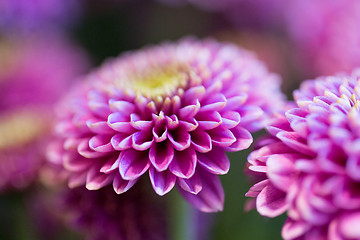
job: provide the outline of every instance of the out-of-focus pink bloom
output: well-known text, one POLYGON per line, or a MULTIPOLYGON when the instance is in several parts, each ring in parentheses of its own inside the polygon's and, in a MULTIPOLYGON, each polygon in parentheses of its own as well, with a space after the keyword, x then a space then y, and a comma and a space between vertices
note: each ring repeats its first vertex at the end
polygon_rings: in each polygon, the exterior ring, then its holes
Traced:
POLYGON ((250 172, 259 182, 252 187, 246 195, 250 197, 256 197, 256 207, 259 213, 265 216, 274 217, 287 211, 288 218, 281 233, 284 239, 360 239, 360 232, 357 227, 360 219, 360 126, 359 122, 360 114, 360 72, 356 71, 351 76, 343 75, 324 77, 304 82, 299 90, 295 91, 294 95, 297 106, 277 116, 267 129, 272 136, 261 142, 263 146, 250 154, 248 159, 250 172))
POLYGON ((162 195, 167 193, 177 184, 184 197, 200 210, 208 212, 223 210, 224 193, 218 176, 228 173, 230 163, 225 151, 238 151, 249 147, 252 142, 251 132, 261 129, 269 113, 282 106, 282 96, 279 91, 279 80, 277 76, 268 72, 265 66, 250 53, 230 44, 223 44, 210 40, 201 41, 186 39, 174 44, 164 44, 125 54, 114 60, 109 61, 103 66, 86 77, 87 82, 75 89, 58 108, 60 118, 56 127, 58 138, 49 148, 50 161, 61 164, 70 174, 69 187, 84 185, 90 190, 96 190, 112 183, 115 191, 119 194, 127 191, 143 174, 148 173, 153 187, 157 194, 162 195))
POLYGON ((87 64, 82 52, 59 38, 33 39, 23 40, 14 38, 9 40, 1 40, 0 45, 0 121, 0 191, 10 188, 22 188, 32 183, 40 166, 44 160, 44 138, 48 135, 54 103, 67 88, 72 80, 79 74, 84 71, 87 64))
POLYGON ((137 188, 132 189, 126 194, 118 196, 110 186, 96 191, 89 191, 83 187, 72 189, 68 189, 61 194, 58 198, 60 199, 59 206, 55 206, 63 216, 66 223, 72 228, 85 234, 87 240, 139 240, 143 239, 154 240, 163 240, 170 239, 169 230, 168 207, 164 199, 155 199, 153 195, 143 185, 139 184, 137 188))
POLYGON ((330 1, 324 0, 297 0, 290 1, 286 12, 287 16, 286 23, 288 27, 290 35, 298 49, 300 61, 305 71, 313 75, 332 74, 339 71, 350 71, 354 68, 360 66, 360 34, 359 30, 360 14, 360 2, 356 0, 347 0, 349 1, 335 0, 330 1))
POLYGON ((27 33, 33 31, 47 31, 52 30, 73 22, 78 17, 80 9, 80 4, 81 0, 60 0, 62 1, 54 0, 0 0, 0 29, 6 31, 27 33))

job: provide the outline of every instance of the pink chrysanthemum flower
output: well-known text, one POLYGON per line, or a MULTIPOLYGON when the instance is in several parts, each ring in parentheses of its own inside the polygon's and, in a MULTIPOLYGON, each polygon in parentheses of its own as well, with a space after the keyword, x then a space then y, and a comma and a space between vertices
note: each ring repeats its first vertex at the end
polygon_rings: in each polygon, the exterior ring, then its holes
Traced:
POLYGON ((135 240, 133 239, 163 240, 170 239, 169 232, 169 222, 166 201, 153 198, 146 187, 141 183, 137 188, 133 189, 126 194, 118 196, 110 186, 104 188, 97 191, 89 191, 83 187, 72 189, 68 189, 62 193, 55 202, 59 205, 54 206, 59 212, 67 225, 85 235, 85 240, 135 240))
POLYGON ((309 72, 314 75, 333 74, 339 71, 350 71, 354 68, 360 66, 360 34, 358 24, 360 21, 360 2, 356 0, 347 0, 349 1, 335 0, 330 1, 324 0, 319 0, 315 1, 309 0, 297 0, 290 1, 286 10, 287 15, 287 19, 286 23, 290 32, 290 36, 298 49, 298 54, 300 58, 300 62, 305 71, 309 72))
POLYGON ((251 188, 247 196, 256 198, 256 206, 259 213, 265 216, 274 217, 287 211, 288 218, 281 233, 284 239, 337 239, 341 240, 360 239, 360 232, 358 226, 360 219, 360 136, 360 72, 354 72, 352 76, 344 75, 321 77, 315 80, 304 82, 299 90, 295 91, 294 95, 297 106, 278 116, 268 128, 268 132, 273 136, 261 142, 262 147, 250 154, 248 159, 250 172, 260 181, 251 188))
POLYGON ((63 25, 73 22, 79 13, 81 0, 64 0, 60 1, 56 0, 0 0, 0 29, 7 31, 19 31, 24 32, 49 30, 58 28, 63 25))
POLYGON ((35 39, 22 40, 14 38, 8 40, 0 40, 0 137, 0 191, 15 188, 22 188, 32 183, 40 167, 44 161, 45 141, 51 120, 54 103, 67 88, 70 84, 70 80, 85 70, 87 64, 82 52, 63 40, 57 38, 35 39))
POLYGON ((278 76, 269 73, 263 64, 254 58, 252 54, 233 45, 218 43, 210 40, 200 41, 187 39, 174 44, 164 44, 129 53, 108 62, 98 70, 86 77, 87 82, 73 91, 59 108, 60 119, 55 129, 59 138, 51 147, 49 151, 50 161, 62 164, 71 174, 68 186, 73 187, 85 184, 88 189, 95 190, 112 183, 115 191, 119 194, 125 192, 147 171, 156 194, 163 195, 167 193, 177 184, 184 197, 202 211, 218 211, 223 208, 224 194, 218 175, 226 174, 231 166, 225 151, 238 151, 249 147, 252 142, 251 132, 262 128, 268 113, 281 105, 282 96, 279 91, 278 76))

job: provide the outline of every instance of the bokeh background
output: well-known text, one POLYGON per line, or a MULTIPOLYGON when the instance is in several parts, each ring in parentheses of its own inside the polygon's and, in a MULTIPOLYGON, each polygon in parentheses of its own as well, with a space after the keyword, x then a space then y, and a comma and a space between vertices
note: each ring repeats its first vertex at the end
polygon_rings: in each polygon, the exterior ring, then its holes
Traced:
MULTIPOLYGON (((325 1, 296 0, 292 1, 280 0, 217 0, 158 0, 65 0, 0 0, 0 102, 0 120, 10 111, 19 106, 8 99, 17 99, 24 102, 32 101, 38 93, 33 89, 40 89, 40 94, 49 93, 54 96, 53 90, 61 88, 63 93, 76 81, 77 77, 100 65, 106 59, 117 56, 122 53, 166 41, 172 41, 188 36, 194 36, 200 38, 212 38, 237 44, 255 52, 267 65, 271 70, 279 74, 283 79, 282 90, 291 100, 293 91, 303 80, 324 74, 331 74, 338 71, 348 71, 360 64, 360 31, 358 25, 360 21, 360 5, 351 0, 325 1), (54 86, 48 82, 55 75, 60 77, 68 61, 64 55, 64 66, 56 62, 60 57, 49 58, 46 62, 55 61, 55 68, 45 77, 36 78, 36 83, 30 82, 28 88, 22 90, 23 82, 10 88, 2 81, 9 72, 8 63, 12 56, 24 56, 26 51, 21 48, 30 41, 29 49, 35 49, 33 41, 45 49, 50 49, 61 38, 60 45, 71 44, 71 53, 80 52, 73 66, 82 62, 77 70, 65 77, 64 84, 54 86), (8 98, 9 90, 14 96, 8 98)), ((246 210, 248 205, 245 195, 251 184, 243 172, 250 149, 239 153, 230 154, 231 166, 229 174, 221 177, 226 196, 224 212, 214 214, 201 213, 193 209, 174 191, 165 196, 169 225, 170 239, 235 239, 281 239, 280 234, 285 217, 270 219, 261 216, 254 210, 246 210)), ((0 199, 0 239, 11 240, 84 239, 82 233, 68 226, 58 219, 59 212, 52 207, 49 186, 43 186, 38 179, 50 173, 43 171, 35 173, 36 180, 29 182, 29 186, 1 191, 0 199)), ((7 153, 0 147, 1 178, 10 166, 3 163, 7 153)), ((47 97, 38 101, 48 103, 45 107, 53 109, 55 100, 47 97)), ((40 62, 40 69, 54 67, 40 62)), ((4 131, 0 129, 0 138, 8 137, 4 131)), ((24 68, 17 66, 15 72, 25 72, 24 68)), ((31 59, 35 62, 43 58, 43 55, 31 59)), ((150 198, 159 198, 156 194, 152 193, 150 198)), ((41 141, 40 146, 46 145, 46 141, 41 141)), ((256 138, 261 136, 262 132, 258 132, 256 138)), ((34 105, 38 106, 39 102, 34 101, 34 105)), ((44 151, 41 146, 38 151, 44 151)))

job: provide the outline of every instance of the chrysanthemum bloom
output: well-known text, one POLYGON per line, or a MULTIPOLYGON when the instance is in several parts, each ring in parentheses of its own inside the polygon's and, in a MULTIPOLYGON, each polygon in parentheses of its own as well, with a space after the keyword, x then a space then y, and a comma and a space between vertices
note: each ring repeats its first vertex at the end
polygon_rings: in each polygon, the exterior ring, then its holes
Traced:
POLYGON ((0 0, 0 29, 7 31, 18 31, 22 32, 52 30, 74 21, 79 13, 81 0, 64 0, 60 1, 56 0, 0 0))
POLYGON ((259 213, 265 216, 274 217, 287 211, 288 218, 281 233, 284 239, 337 239, 341 240, 360 239, 360 232, 358 226, 360 219, 360 127, 359 121, 360 113, 360 72, 354 72, 352 76, 342 75, 326 77, 321 77, 315 80, 304 82, 299 90, 295 91, 294 95, 297 106, 290 109, 283 115, 279 115, 267 129, 272 137, 262 141, 263 146, 249 155, 249 168, 258 179, 262 180, 255 184, 246 195, 250 197, 256 197, 256 207, 259 213))
POLYGON ((95 190, 112 183, 115 191, 119 194, 128 190, 143 175, 148 172, 153 187, 157 194, 162 195, 167 193, 177 184, 184 197, 202 211, 218 211, 223 208, 224 194, 218 175, 226 174, 231 166, 225 151, 238 151, 249 147, 252 142, 251 132, 262 128, 268 113, 281 105, 282 96, 279 91, 279 82, 277 76, 268 72, 263 64, 253 57, 251 53, 229 44, 222 44, 211 40, 201 41, 187 39, 173 44, 164 44, 129 53, 108 62, 99 69, 86 77, 86 83, 74 90, 58 109, 60 119, 56 127, 58 138, 49 149, 49 161, 61 163, 71 174, 68 186, 73 187, 86 184, 87 189, 95 190))
POLYGON ((349 1, 335 0, 330 1, 324 0, 296 0, 289 2, 287 9, 287 21, 289 33, 295 44, 303 70, 312 75, 334 74, 339 71, 350 71, 354 68, 360 66, 360 33, 358 30, 358 24, 360 21, 360 2, 356 0, 347 0, 349 1))
POLYGON ((43 138, 47 136, 53 105, 63 92, 70 85, 70 81, 84 70, 86 60, 77 49, 60 39, 47 38, 42 40, 34 39, 24 41, 17 39, 6 40, 0 41, 0 137, 0 191, 10 188, 21 188, 31 184, 40 166, 44 160, 44 148, 45 144, 43 138))
POLYGON ((114 192, 111 186, 106 187, 97 191, 89 191, 83 187, 72 189, 68 189, 61 194, 56 202, 59 205, 54 208, 60 210, 66 225, 84 234, 87 240, 140 240, 144 239, 155 240, 163 240, 170 239, 169 232, 169 222, 166 202, 162 199, 155 199, 154 197, 142 183, 136 188, 132 189, 126 194, 119 196, 114 192))

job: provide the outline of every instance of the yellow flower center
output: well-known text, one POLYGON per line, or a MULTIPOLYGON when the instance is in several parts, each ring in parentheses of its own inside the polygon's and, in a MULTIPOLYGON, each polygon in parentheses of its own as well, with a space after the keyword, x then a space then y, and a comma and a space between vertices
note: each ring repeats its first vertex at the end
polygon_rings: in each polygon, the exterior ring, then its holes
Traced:
POLYGON ((46 120, 44 119, 43 115, 36 111, 32 111, 28 109, 22 109, 13 111, 0 117, 0 151, 12 148, 20 147, 30 143, 35 140, 39 137, 44 134, 47 128, 46 120))
POLYGON ((172 65, 174 66, 169 66, 164 69, 160 68, 151 69, 147 71, 137 72, 133 72, 127 73, 125 79, 121 78, 117 82, 116 80, 116 85, 120 88, 134 91, 136 95, 141 95, 148 98, 152 99, 156 99, 160 97, 172 96, 180 88, 185 87, 187 83, 188 73, 186 66, 176 66, 172 65))

